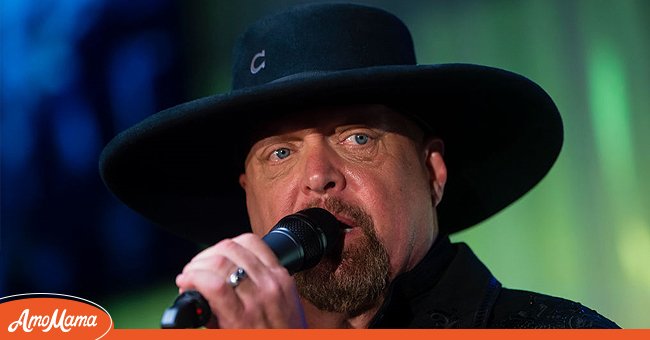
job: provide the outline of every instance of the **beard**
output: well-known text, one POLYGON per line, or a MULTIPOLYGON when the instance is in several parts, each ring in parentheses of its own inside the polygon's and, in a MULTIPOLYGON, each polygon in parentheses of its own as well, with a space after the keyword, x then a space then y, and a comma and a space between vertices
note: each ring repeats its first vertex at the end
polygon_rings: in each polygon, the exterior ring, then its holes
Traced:
MULTIPOLYGON (((339 252, 333 252, 326 254, 319 264, 311 269, 295 274, 295 278, 300 295, 319 309, 328 312, 343 313, 352 317, 359 315, 380 303, 389 281, 389 257, 385 248, 378 238, 371 217, 359 207, 350 205, 336 198, 329 197, 324 203, 326 209, 349 217, 354 223, 354 227, 360 228, 363 232, 351 245, 339 252)), ((310 207, 316 207, 319 202, 315 202, 310 207)))

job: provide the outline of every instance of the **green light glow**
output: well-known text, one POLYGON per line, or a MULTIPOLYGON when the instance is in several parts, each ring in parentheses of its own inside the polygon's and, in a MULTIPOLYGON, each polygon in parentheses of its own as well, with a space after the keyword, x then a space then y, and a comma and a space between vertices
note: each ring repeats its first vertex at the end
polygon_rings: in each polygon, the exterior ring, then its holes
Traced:
POLYGON ((589 93, 589 99, 596 145, 601 168, 612 190, 617 191, 616 187, 621 187, 621 181, 627 182, 624 188, 632 188, 634 183, 630 183, 634 178, 634 156, 630 128, 630 112, 627 95, 627 89, 622 59, 614 49, 601 43, 594 47, 588 59, 589 93))
POLYGON ((593 128, 600 167, 611 194, 618 195, 635 189, 634 156, 631 133, 629 102, 622 58, 617 54, 616 50, 601 42, 593 48, 588 60, 588 83, 590 110, 593 118, 593 128))
MULTIPOLYGON (((630 83, 626 76, 624 58, 618 54, 622 50, 613 48, 601 39, 594 43, 588 58, 587 68, 590 111, 592 116, 594 137, 599 171, 601 175, 602 191, 608 210, 609 219, 612 230, 607 233, 614 238, 617 261, 620 271, 627 279, 630 285, 641 287, 650 287, 650 226, 643 213, 642 186, 636 174, 637 160, 634 148, 633 128, 631 114, 629 92, 627 86, 630 83)), ((630 308, 639 305, 638 301, 630 298, 626 307, 630 308)), ((637 298, 650 297, 647 292, 640 292, 637 298)))
POLYGON ((644 221, 637 219, 630 219, 626 224, 625 230, 619 233, 617 250, 618 250, 624 272, 630 279, 645 287, 650 287, 650 270, 648 266, 650 262, 650 227, 644 221))

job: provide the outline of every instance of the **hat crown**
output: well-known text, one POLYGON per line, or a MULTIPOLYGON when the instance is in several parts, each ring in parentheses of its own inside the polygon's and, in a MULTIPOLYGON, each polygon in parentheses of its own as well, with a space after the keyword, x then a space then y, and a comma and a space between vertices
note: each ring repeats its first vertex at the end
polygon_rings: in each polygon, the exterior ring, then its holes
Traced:
POLYGON ((309 4, 295 7, 287 11, 263 18, 250 26, 246 32, 238 39, 233 52, 233 90, 265 84, 283 78, 304 73, 324 72, 387 65, 412 65, 416 63, 412 39, 409 31, 402 21, 393 15, 380 9, 360 5, 346 4, 309 4))

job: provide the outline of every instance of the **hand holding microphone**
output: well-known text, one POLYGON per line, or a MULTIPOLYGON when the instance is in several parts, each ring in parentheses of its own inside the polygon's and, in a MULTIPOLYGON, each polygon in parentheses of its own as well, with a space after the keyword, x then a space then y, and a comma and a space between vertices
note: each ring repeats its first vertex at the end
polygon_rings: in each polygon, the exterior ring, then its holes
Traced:
POLYGON ((177 298, 173 305, 164 312, 161 322, 162 328, 195 328, 205 325, 210 319, 212 313, 218 316, 219 324, 237 325, 240 321, 242 326, 280 327, 287 328, 289 320, 297 321, 303 315, 290 315, 289 305, 296 305, 298 298, 294 283, 284 270, 278 270, 280 264, 291 274, 313 267, 320 261, 323 255, 339 245, 343 233, 336 218, 324 209, 310 208, 285 217, 278 222, 262 240, 251 234, 246 234, 229 241, 223 241, 199 254, 186 267, 183 274, 176 280, 180 287, 188 286, 194 289, 186 291, 177 298), (244 283, 253 287, 246 287, 249 292, 237 292, 235 288, 244 283), (215 308, 211 308, 207 301, 197 290, 204 292, 215 308))

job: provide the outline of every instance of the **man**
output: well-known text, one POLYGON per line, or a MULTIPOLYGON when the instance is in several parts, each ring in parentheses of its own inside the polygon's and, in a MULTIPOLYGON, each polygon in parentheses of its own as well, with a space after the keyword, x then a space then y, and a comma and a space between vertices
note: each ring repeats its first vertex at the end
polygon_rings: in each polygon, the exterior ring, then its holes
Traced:
POLYGON ((240 38, 234 52, 233 91, 197 100, 158 113, 116 137, 105 149, 99 164, 106 184, 124 203, 170 230, 201 243, 213 244, 189 262, 175 281, 181 291, 196 290, 206 298, 214 314, 207 327, 315 328, 416 327, 486 328, 537 327, 617 327, 614 323, 575 302, 534 293, 504 289, 464 244, 452 245, 447 235, 480 222, 519 198, 543 178, 557 157, 562 143, 562 126, 558 111, 546 93, 529 79, 506 71, 477 65, 416 65, 410 33, 399 19, 381 10, 350 4, 303 5, 258 21, 240 38), (290 276, 261 238, 280 218, 309 207, 324 207, 347 229, 341 253, 326 256, 315 268, 290 276), (251 228, 244 222, 246 210, 251 228))

